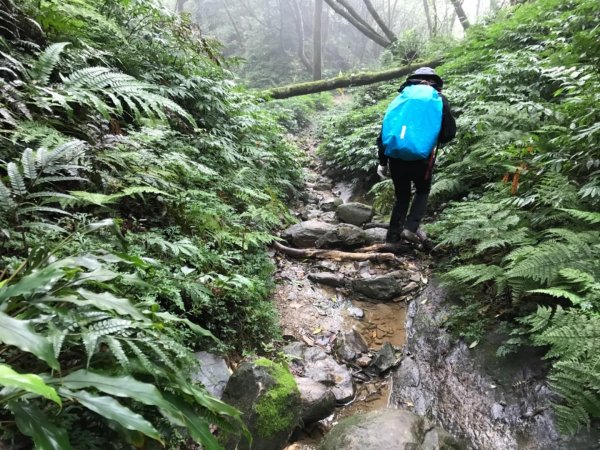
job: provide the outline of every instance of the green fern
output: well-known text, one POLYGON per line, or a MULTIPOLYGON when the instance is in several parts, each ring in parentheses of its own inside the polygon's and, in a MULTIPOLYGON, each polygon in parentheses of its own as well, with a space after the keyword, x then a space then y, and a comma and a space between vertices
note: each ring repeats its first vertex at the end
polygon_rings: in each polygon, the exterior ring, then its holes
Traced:
POLYGON ((70 44, 66 43, 55 43, 46 48, 38 57, 27 72, 28 77, 31 82, 39 84, 43 86, 47 85, 49 83, 51 75, 56 68, 60 60, 60 56, 65 47, 70 44))

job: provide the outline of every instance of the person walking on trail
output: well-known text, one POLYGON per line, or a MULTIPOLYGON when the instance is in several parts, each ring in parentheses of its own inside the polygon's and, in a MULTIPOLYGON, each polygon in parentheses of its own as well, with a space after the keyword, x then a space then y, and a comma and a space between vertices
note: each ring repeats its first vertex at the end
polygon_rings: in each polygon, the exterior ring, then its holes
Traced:
POLYGON ((456 135, 456 124, 447 99, 442 93, 443 79, 430 67, 421 67, 409 76, 399 89, 400 94, 390 104, 384 117, 381 132, 377 140, 379 163, 377 173, 382 178, 386 178, 388 167, 394 185, 396 201, 394 205, 385 242, 395 243, 403 239, 417 244, 426 239, 419 226, 424 215, 432 182, 432 174, 437 146, 451 141, 456 135), (415 187, 415 194, 411 204, 413 182, 415 187))

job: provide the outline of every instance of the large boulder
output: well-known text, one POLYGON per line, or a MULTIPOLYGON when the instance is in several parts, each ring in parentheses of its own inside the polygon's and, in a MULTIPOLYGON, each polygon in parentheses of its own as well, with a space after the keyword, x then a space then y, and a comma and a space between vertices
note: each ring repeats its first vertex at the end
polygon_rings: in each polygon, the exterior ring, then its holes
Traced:
POLYGON ((367 244, 367 237, 365 231, 354 225, 345 223, 337 225, 331 230, 327 232, 318 239, 314 245, 318 248, 355 248, 367 244))
POLYGON ((202 384, 211 395, 220 399, 230 377, 230 371, 224 359, 212 353, 202 351, 195 354, 200 363, 200 367, 197 373, 192 376, 193 380, 202 384))
POLYGON ((301 409, 300 394, 294 378, 287 368, 271 361, 266 359, 260 359, 253 362, 246 362, 241 364, 231 377, 223 393, 223 401, 240 410, 244 414, 242 418, 253 438, 252 445, 243 437, 230 435, 225 443, 226 450, 278 450, 284 447, 295 427, 299 424, 301 409))
POLYGON ((373 211, 370 206, 356 202, 348 202, 337 207, 336 211, 341 221, 347 223, 352 224, 357 226, 361 226, 371 220, 373 216, 373 211))
POLYGON ((359 414, 344 419, 331 429, 319 446, 319 450, 439 450, 457 450, 462 449, 457 440, 442 430, 431 425, 427 419, 407 411, 403 410, 383 409, 367 413, 359 414))
POLYGON ((336 405, 336 399, 332 391, 323 384, 306 377, 295 377, 296 382, 301 396, 301 419, 304 426, 326 418, 334 412, 336 405))
POLYGON ((315 247, 317 240, 335 228, 335 226, 331 224, 316 220, 310 220, 308 221, 298 223, 283 231, 282 237, 295 246, 301 248, 306 248, 315 247))
POLYGON ((393 272, 388 274, 372 277, 359 278, 352 281, 352 287, 354 292, 370 299, 385 301, 390 300, 401 295, 403 292, 404 280, 403 273, 399 272, 393 272))

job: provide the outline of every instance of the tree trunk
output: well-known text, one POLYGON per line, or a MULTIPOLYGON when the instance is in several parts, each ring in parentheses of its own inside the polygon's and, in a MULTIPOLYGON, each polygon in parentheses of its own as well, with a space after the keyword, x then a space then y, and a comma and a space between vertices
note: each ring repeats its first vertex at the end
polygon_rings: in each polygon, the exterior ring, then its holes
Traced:
POLYGON ((302 63, 308 72, 312 72, 313 68, 305 53, 304 40, 305 42, 303 16, 298 4, 298 0, 291 0, 292 9, 294 13, 295 19, 295 23, 298 36, 298 55, 302 63))
POLYGON ((234 30, 238 43, 243 45, 244 41, 239 29, 230 11, 228 4, 227 5, 227 0, 221 0, 224 7, 229 20, 234 30))
POLYGON ((462 26, 465 31, 470 27, 470 24, 468 19, 462 7, 462 3, 461 0, 450 0, 456 12, 456 14, 462 26))
POLYGON ((321 80, 322 76, 322 22, 323 0, 315 0, 314 20, 313 29, 313 80, 321 80))
POLYGON ((394 43, 397 39, 396 35, 395 35, 380 16, 377 11, 373 6, 371 0, 363 0, 364 4, 366 5, 367 9, 373 18, 385 35, 390 42, 394 43))
POLYGON ((423 4, 427 22, 430 37, 434 37, 435 35, 430 11, 429 6, 429 0, 423 0, 423 4))
POLYGON ((321 92, 340 88, 373 84, 379 82, 392 80, 409 74, 419 67, 427 66, 433 68, 438 66, 443 62, 440 60, 435 60, 414 64, 378 72, 367 72, 359 73, 318 81, 296 84, 273 88, 263 92, 263 96, 275 99, 281 99, 321 92))
POLYGON ((384 37, 380 35, 371 28, 363 25, 364 20, 362 22, 358 20, 344 8, 337 4, 335 0, 324 0, 334 11, 344 18, 363 34, 376 43, 381 46, 385 48, 391 45, 391 42, 384 37))
POLYGON ((180 13, 183 11, 183 7, 187 0, 177 0, 176 3, 175 7, 175 11, 178 13, 180 13))

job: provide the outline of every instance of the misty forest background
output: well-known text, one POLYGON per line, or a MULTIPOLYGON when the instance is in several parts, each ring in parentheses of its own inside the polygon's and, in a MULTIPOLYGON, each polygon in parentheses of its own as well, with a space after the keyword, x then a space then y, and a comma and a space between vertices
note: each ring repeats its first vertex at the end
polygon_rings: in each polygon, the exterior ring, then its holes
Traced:
POLYGON ((280 229, 295 221, 287 206, 302 187, 302 168, 307 161, 296 139, 310 127, 318 138, 323 171, 335 179, 365 179, 378 212, 388 214, 394 197, 390 181, 377 181, 375 141, 385 109, 401 81, 394 80, 274 101, 268 98, 272 88, 364 72, 369 76, 425 61, 435 62, 460 127, 457 139, 440 153, 427 230, 437 244, 436 275, 460 298, 445 326, 474 346, 492 329, 506 336, 497 357, 506 358, 520 346, 538 346, 551 362, 547 380, 557 396, 553 406, 562 432, 571 435, 600 417, 600 112, 600 4, 595 0, 535 0, 520 2, 476 0, 219 0, 0 0, 0 386, 0 442, 20 448, 61 449, 190 448, 190 439, 208 449, 221 448, 217 436, 244 430, 238 411, 210 396, 190 378, 197 365, 193 351, 212 350, 238 357, 249 354, 275 355, 281 336, 271 296, 273 267, 266 251, 280 229))

